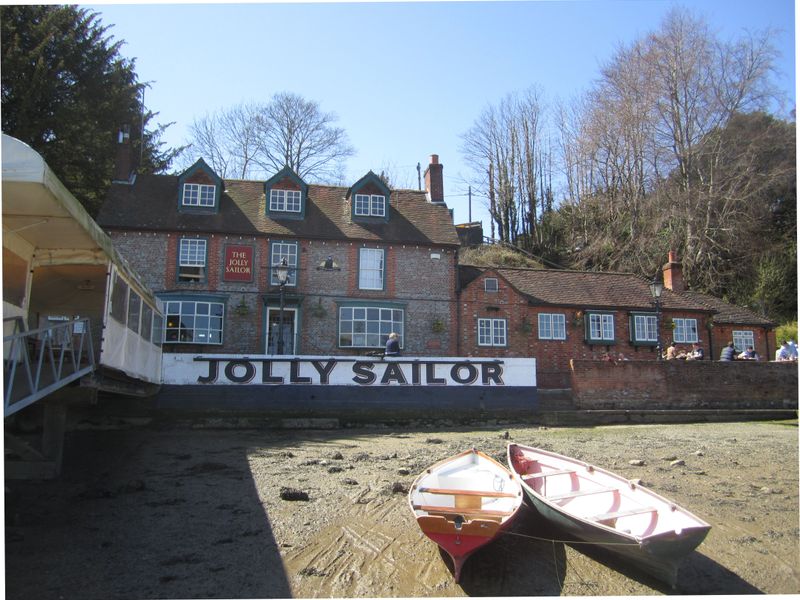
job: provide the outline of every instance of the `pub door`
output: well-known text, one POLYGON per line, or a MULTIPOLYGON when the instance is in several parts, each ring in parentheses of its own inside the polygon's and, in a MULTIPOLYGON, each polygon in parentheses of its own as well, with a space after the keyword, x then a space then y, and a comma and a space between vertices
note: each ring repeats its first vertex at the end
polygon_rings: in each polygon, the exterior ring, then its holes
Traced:
POLYGON ((267 344, 267 354, 279 354, 290 355, 295 353, 296 315, 296 309, 290 308, 284 308, 283 315, 283 322, 282 335, 281 337, 280 318, 280 310, 276 308, 269 308, 267 318, 267 330, 266 334, 267 344), (279 347, 282 341, 282 352, 279 347))

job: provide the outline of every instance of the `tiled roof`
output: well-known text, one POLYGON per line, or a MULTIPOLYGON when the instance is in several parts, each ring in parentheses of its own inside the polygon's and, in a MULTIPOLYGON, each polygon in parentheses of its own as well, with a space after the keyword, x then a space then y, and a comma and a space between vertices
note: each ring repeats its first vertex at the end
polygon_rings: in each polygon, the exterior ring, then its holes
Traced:
POLYGON ((748 309, 730 304, 722 300, 704 293, 692 291, 685 291, 681 293, 697 302, 703 304, 716 311, 716 313, 713 317, 713 322, 717 324, 744 325, 750 325, 770 327, 774 327, 775 323, 765 318, 760 316, 748 309))
MULTIPOLYGON (((626 273, 593 272, 543 269, 524 269, 498 268, 491 270, 497 273, 520 293, 528 297, 532 303, 537 304, 603 309, 653 310, 653 301, 649 286, 649 281, 637 275, 626 273)), ((664 309, 694 311, 712 313, 713 309, 684 295, 675 293, 665 288, 661 297, 661 305, 664 309)))
POLYGON ((271 219, 266 216, 264 183, 260 181, 226 180, 218 214, 195 214, 178 211, 178 176, 138 175, 133 185, 113 184, 96 220, 103 228, 155 231, 176 231, 235 234, 261 234, 311 239, 379 241, 383 242, 458 245, 458 237, 447 206, 427 203, 425 192, 413 190, 392 190, 390 202, 390 213, 388 221, 361 222, 352 220, 346 187, 309 185, 304 219, 271 219))

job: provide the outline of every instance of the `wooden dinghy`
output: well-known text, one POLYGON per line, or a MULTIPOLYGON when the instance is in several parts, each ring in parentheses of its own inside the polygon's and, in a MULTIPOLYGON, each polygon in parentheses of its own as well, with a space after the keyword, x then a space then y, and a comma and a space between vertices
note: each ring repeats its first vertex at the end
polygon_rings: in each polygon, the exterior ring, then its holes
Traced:
POLYGON ((436 463, 416 478, 409 492, 409 503, 416 519, 424 534, 439 545, 453 559, 455 582, 459 581, 463 564, 469 555, 490 542, 503 530, 508 527, 520 509, 524 498, 520 484, 504 466, 482 452, 472 449, 436 463))
POLYGON ((597 545, 628 559, 642 570, 674 586, 677 582, 677 572, 680 561, 701 543, 710 529, 710 525, 689 512, 652 491, 613 473, 578 460, 542 450, 510 443, 507 450, 509 468, 521 484, 533 506, 545 519, 580 540, 597 545))

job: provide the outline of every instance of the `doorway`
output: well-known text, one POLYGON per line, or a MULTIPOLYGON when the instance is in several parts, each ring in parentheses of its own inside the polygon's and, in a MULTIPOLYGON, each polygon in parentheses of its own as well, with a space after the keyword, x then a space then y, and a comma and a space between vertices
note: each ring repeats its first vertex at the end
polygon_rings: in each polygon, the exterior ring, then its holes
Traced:
POLYGON ((282 335, 281 337, 280 318, 280 310, 276 308, 268 308, 266 337, 267 341, 267 354, 285 354, 283 355, 295 354, 296 316, 298 311, 294 308, 284 308, 283 313, 283 322, 282 335), (282 341, 282 352, 279 347, 282 341))

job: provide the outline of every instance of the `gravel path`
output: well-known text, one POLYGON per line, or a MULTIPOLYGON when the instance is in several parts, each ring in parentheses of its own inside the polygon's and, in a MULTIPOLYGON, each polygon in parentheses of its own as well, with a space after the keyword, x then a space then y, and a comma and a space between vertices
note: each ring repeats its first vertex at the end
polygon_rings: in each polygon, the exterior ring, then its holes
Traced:
POLYGON ((798 520, 798 436, 796 423, 724 423, 720 424, 615 426, 591 428, 542 428, 509 424, 492 428, 427 431, 384 428, 319 431, 225 430, 180 428, 73 432, 68 436, 63 477, 51 482, 6 481, 6 594, 9 599, 364 597, 602 595, 800 593, 800 566, 798 520), (509 440, 580 458, 638 480, 710 522, 713 528, 703 544, 682 564, 679 587, 674 591, 604 555, 554 540, 528 508, 507 534, 472 556, 465 564, 461 585, 454 584, 448 561, 419 530, 408 507, 406 493, 416 474, 433 462, 473 446, 502 461, 509 440))

